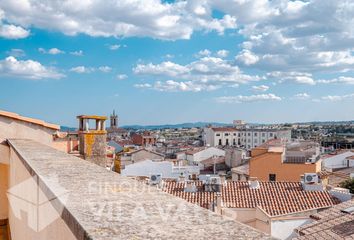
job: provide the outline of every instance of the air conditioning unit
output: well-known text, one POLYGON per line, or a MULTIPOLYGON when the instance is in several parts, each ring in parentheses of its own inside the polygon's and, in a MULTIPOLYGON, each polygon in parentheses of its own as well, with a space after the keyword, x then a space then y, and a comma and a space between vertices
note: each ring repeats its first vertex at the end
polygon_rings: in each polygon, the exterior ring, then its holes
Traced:
POLYGON ((160 174, 154 174, 150 176, 149 180, 149 184, 152 185, 156 185, 160 183, 162 179, 162 175, 160 174))
POLYGON ((204 186, 204 190, 207 192, 221 192, 222 186, 221 180, 220 177, 209 177, 205 182, 204 186))
POLYGON ((304 176, 304 182, 307 183, 318 183, 319 178, 317 174, 315 173, 305 173, 304 176))

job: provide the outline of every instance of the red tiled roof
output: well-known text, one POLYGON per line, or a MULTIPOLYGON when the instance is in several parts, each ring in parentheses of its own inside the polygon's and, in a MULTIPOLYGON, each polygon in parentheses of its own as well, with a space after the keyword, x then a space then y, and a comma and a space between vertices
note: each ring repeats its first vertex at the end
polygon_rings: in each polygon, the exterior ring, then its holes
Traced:
POLYGON ((213 127, 212 130, 216 132, 230 132, 237 131, 237 129, 232 127, 213 127))
MULTIPOLYGON (((225 208, 254 208, 259 207, 265 211, 270 216, 284 215, 292 213, 315 209, 326 208, 338 203, 338 200, 334 198, 326 191, 306 191, 302 190, 301 184, 297 182, 260 182, 260 189, 250 189, 248 183, 244 181, 233 181, 227 183, 222 189, 222 200, 225 208)), ((199 191, 194 193, 184 191, 184 183, 172 182, 165 182, 163 190, 166 192, 200 206, 206 208, 216 200, 216 193, 203 191, 203 183, 200 181, 194 181, 199 191)))
POLYGON ((317 221, 305 225, 300 227, 296 229, 300 236, 296 239, 354 239, 354 213, 346 213, 341 211, 350 207, 354 207, 354 199, 342 203, 323 211, 317 213, 311 216, 311 217, 317 221))

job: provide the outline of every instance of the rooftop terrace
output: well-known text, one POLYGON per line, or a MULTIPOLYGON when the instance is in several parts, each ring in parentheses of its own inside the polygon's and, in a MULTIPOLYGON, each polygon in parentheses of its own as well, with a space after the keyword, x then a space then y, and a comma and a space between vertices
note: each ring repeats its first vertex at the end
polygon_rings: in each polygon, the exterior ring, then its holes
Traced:
POLYGON ((61 217, 77 239, 217 239, 268 239, 266 235, 242 224, 226 218, 157 189, 119 175, 89 162, 64 153, 47 146, 31 140, 17 139, 8 140, 13 155, 12 160, 18 158, 32 176, 38 177, 38 185, 42 192, 50 199, 55 209, 62 209, 61 217))

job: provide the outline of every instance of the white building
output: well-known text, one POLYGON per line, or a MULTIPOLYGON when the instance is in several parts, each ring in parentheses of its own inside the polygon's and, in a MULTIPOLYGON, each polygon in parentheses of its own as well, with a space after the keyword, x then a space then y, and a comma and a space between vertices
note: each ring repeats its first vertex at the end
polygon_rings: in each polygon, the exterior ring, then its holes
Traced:
POLYGON ((239 129, 232 127, 210 127, 204 128, 203 135, 203 141, 206 146, 231 146, 244 147, 249 150, 258 146, 262 144, 271 139, 285 139, 289 141, 291 140, 291 130, 283 129, 271 129, 249 128, 243 128, 239 129))
POLYGON ((204 169, 204 164, 200 162, 215 157, 224 157, 225 155, 225 151, 221 149, 214 147, 203 147, 201 148, 197 148, 190 150, 185 151, 185 152, 177 154, 177 159, 182 160, 186 160, 187 164, 190 165, 196 165, 200 167, 200 169, 204 169))
POLYGON ((336 154, 329 154, 322 157, 323 161, 322 160, 324 168, 329 169, 337 169, 350 167, 354 167, 354 160, 353 155, 354 157, 354 152, 349 150, 348 151, 340 152, 336 154))
POLYGON ((190 176, 193 177, 198 176, 200 172, 199 167, 195 166, 174 166, 172 162, 167 161, 157 162, 150 160, 146 160, 126 166, 121 172, 121 176, 138 177, 144 176, 149 177, 154 174, 161 174, 162 178, 178 179, 181 174, 187 178, 190 176))

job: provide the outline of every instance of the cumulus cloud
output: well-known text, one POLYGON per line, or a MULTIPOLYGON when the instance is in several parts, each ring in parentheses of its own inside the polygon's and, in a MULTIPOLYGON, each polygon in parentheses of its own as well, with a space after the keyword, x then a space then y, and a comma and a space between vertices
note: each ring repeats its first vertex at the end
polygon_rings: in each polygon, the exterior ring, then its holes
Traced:
POLYGON ((64 54, 65 52, 57 48, 51 48, 47 50, 43 48, 38 48, 38 50, 40 53, 47 54, 55 55, 60 54, 64 54))
POLYGON ((78 67, 74 67, 70 69, 71 72, 80 73, 78 74, 86 73, 90 73, 94 71, 94 68, 82 66, 76 66, 78 67))
POLYGON ((71 55, 78 56, 83 56, 84 54, 82 50, 77 50, 79 51, 74 51, 70 52, 71 55))
POLYGON ((180 82, 172 80, 168 80, 164 82, 158 81, 153 84, 155 85, 147 84, 148 83, 143 84, 139 84, 133 85, 137 88, 145 88, 152 89, 163 92, 194 92, 207 91, 211 91, 219 88, 219 86, 213 85, 202 84, 196 83, 192 81, 188 81, 180 82))
POLYGON ((138 36, 149 37, 168 40, 185 39, 189 39, 194 31, 215 31, 222 35, 226 29, 232 29, 236 28, 236 17, 226 14, 220 18, 213 18, 210 4, 206 1, 194 1, 190 2, 184 1, 178 1, 171 3, 162 2, 158 0, 124 0, 118 1, 112 0, 108 0, 103 4, 99 1, 82 1, 78 0, 68 1, 57 1, 35 0, 23 2, 20 7, 17 3, 12 0, 4 0, 0 2, 0 8, 4 11, 7 21, 24 26, 32 26, 43 29, 49 29, 63 32, 68 35, 74 35, 82 33, 92 36, 115 37, 123 37, 138 36))
POLYGON ((237 60, 242 63, 246 65, 252 65, 258 62, 259 61, 259 57, 250 51, 248 50, 243 50, 236 56, 236 60, 237 60))
POLYGON ((224 58, 228 56, 229 55, 229 51, 222 49, 224 50, 221 50, 217 51, 217 56, 221 58, 224 58))
POLYGON ((110 72, 112 69, 111 67, 107 66, 101 66, 97 69, 99 69, 99 71, 106 73, 110 72))
POLYGON ((210 89, 209 85, 220 86, 224 85, 228 86, 238 84, 244 84, 249 82, 258 81, 263 77, 248 75, 241 71, 238 66, 234 65, 230 62, 220 58, 214 57, 203 57, 186 65, 181 65, 170 61, 166 61, 159 64, 154 64, 150 63, 146 64, 138 64, 133 70, 134 73, 138 75, 143 75, 156 76, 162 78, 174 78, 175 80, 193 82, 193 84, 199 86, 204 85, 204 87, 197 89, 205 90, 210 89))
POLYGON ((323 80, 319 80, 317 81, 318 83, 329 84, 333 83, 346 84, 353 85, 354 83, 354 78, 352 77, 340 76, 340 77, 332 79, 323 80))
POLYGON ((281 101, 282 99, 281 97, 277 96, 274 94, 269 93, 269 94, 250 95, 248 96, 239 95, 235 96, 227 96, 217 97, 216 100, 217 102, 222 103, 236 103, 253 102, 272 101, 281 101))
POLYGON ((269 88, 269 86, 264 85, 260 85, 258 86, 252 86, 252 90, 258 92, 264 92, 268 90, 269 88))
POLYGON ((119 74, 115 77, 119 80, 122 80, 127 79, 128 76, 125 74, 119 74))
POLYGON ((276 72, 271 72, 267 74, 268 78, 272 79, 277 80, 280 82, 291 82, 300 84, 315 85, 316 83, 317 82, 313 79, 312 74, 308 73, 296 72, 284 72, 274 71, 276 72))
MULTIPOLYGON (((20 39, 28 37, 30 33, 31 32, 25 29, 20 26, 16 26, 11 24, 2 24, 0 21, 0 37, 10 39, 20 39)), ((1 17, 0 20, 1 22, 1 17)))
POLYGON ((200 57, 207 56, 211 55, 211 51, 207 49, 203 49, 205 50, 200 50, 196 55, 196 57, 200 57))
POLYGON ((110 45, 108 46, 110 50, 114 50, 112 51, 117 50, 121 47, 121 46, 117 44, 113 44, 115 45, 110 45))
POLYGON ((293 99, 302 100, 310 99, 311 96, 309 94, 305 93, 297 93, 299 94, 295 94, 293 97, 293 99))
POLYGON ((59 79, 65 77, 65 75, 60 73, 53 68, 44 66, 40 63, 36 61, 32 60, 17 60, 14 56, 10 56, 0 61, 0 75, 3 76, 16 78, 23 79, 31 79, 35 80, 46 79, 59 79))

